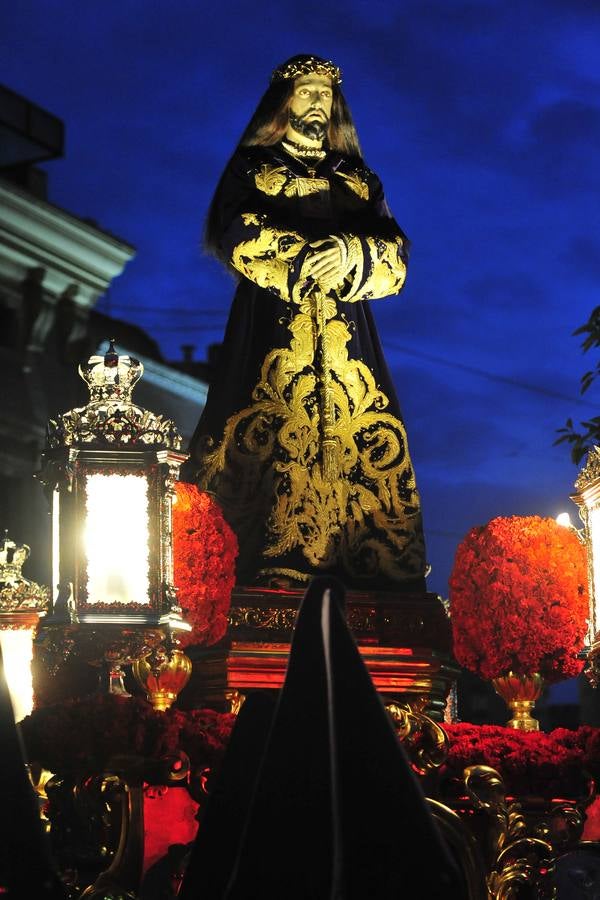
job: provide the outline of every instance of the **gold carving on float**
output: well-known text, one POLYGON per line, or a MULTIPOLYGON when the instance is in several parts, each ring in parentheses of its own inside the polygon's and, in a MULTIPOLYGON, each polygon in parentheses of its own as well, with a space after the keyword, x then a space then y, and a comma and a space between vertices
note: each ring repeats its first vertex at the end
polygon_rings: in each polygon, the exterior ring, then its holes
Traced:
POLYGON ((488 850, 489 858, 487 883, 489 896, 495 900, 508 900, 522 896, 553 896, 551 884, 554 866, 554 853, 551 844, 540 838, 527 836, 527 823, 518 802, 507 802, 504 784, 500 775, 492 768, 481 765, 467 767, 464 772, 464 785, 475 809, 484 812, 489 819, 488 850))
POLYGON ((582 491, 587 487, 589 483, 600 477, 600 446, 594 446, 589 450, 584 467, 580 472, 575 482, 575 487, 578 492, 582 491))
POLYGON ((236 689, 225 692, 225 698, 229 705, 229 712, 237 717, 247 697, 236 689))
MULTIPOLYGON (((347 572, 358 575, 383 575, 397 581, 420 576, 424 553, 419 532, 419 505, 403 422, 385 410, 390 401, 378 387, 366 363, 348 357, 350 330, 344 319, 334 317, 337 311, 333 298, 323 298, 321 331, 328 348, 328 372, 334 421, 332 431, 337 446, 338 476, 330 482, 322 473, 322 437, 318 393, 321 365, 317 352, 317 331, 311 299, 303 299, 298 312, 288 326, 292 336, 289 347, 270 350, 262 364, 260 380, 252 392, 252 404, 228 419, 221 444, 205 454, 199 486, 210 489, 217 483, 219 496, 236 527, 241 544, 245 531, 257 517, 251 513, 267 490, 277 496, 268 524, 267 540, 263 553, 267 560, 300 549, 310 568, 326 568, 341 563, 347 572)), ((280 237, 273 229, 265 228, 248 251, 248 242, 236 248, 234 263, 241 271, 240 257, 254 255, 257 246, 265 253, 280 237)), ((267 260, 266 265, 282 264, 287 280, 287 265, 281 260, 267 260)), ((281 292, 284 279, 278 278, 281 292)))
POLYGON ((160 645, 145 656, 133 661, 132 666, 132 673, 137 683, 142 687, 154 709, 161 712, 170 708, 191 677, 192 663, 188 656, 179 648, 167 647, 160 645))
POLYGON ((353 191, 361 200, 367 201, 369 198, 369 188, 367 183, 361 179, 358 173, 354 172, 347 174, 338 170, 334 173, 339 177, 343 179, 349 189, 353 191))
MULTIPOLYGON (((230 628, 248 628, 281 632, 291 632, 294 626, 297 615, 297 607, 259 607, 249 606, 245 607, 233 606, 230 610, 228 617, 230 628)), ((352 630, 374 632, 376 627, 376 609, 370 607, 366 609, 350 608, 347 612, 348 624, 352 630)))
POLYGON ((425 695, 420 702, 401 704, 394 702, 387 703, 385 707, 391 717, 399 737, 405 747, 414 769, 421 775, 438 768, 444 763, 447 757, 449 744, 447 735, 441 727, 422 711, 428 699, 425 695))

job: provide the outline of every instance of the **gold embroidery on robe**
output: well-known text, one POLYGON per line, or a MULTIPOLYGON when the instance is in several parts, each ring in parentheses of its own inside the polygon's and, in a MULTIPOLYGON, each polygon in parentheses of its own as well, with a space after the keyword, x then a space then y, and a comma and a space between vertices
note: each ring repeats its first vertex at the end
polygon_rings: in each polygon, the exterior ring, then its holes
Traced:
POLYGON ((288 179, 289 171, 285 166, 277 167, 268 164, 264 164, 260 167, 260 171, 255 175, 255 184, 258 189, 269 196, 275 196, 279 194, 286 183, 288 179))
POLYGON ((346 173, 339 171, 334 172, 338 177, 342 178, 348 187, 350 189, 361 199, 367 201, 369 198, 369 188, 367 183, 361 179, 357 173, 346 174, 346 173))
POLYGON ((330 299, 324 305, 334 410, 334 433, 338 443, 339 475, 333 482, 324 479, 321 469, 320 442, 320 413, 317 395, 319 371, 315 350, 315 317, 308 298, 288 325, 292 338, 288 348, 275 348, 267 354, 249 406, 228 418, 221 443, 205 452, 199 481, 202 489, 216 490, 240 541, 256 539, 257 510, 266 503, 271 510, 266 526, 266 539, 261 551, 265 565, 281 562, 287 554, 300 550, 308 568, 315 570, 341 565, 353 577, 381 576, 400 581, 421 576, 424 555, 418 497, 403 423, 387 410, 389 400, 377 386, 372 372, 364 362, 349 358, 347 345, 352 337, 346 322, 336 317, 336 303, 330 299))
POLYGON ((288 284, 290 265, 306 242, 299 233, 284 231, 265 225, 265 217, 252 213, 243 213, 242 220, 246 226, 258 225, 261 229, 257 236, 241 242, 233 248, 231 259, 232 264, 237 271, 261 287, 275 290, 284 301, 290 299, 288 284))
MULTIPOLYGON (((355 302, 371 298, 377 298, 395 294, 401 290, 406 277, 406 266, 400 255, 403 245, 403 240, 399 236, 392 240, 380 238, 366 238, 371 262, 369 271, 365 280, 361 282, 361 278, 355 277, 351 286, 342 299, 347 302, 355 302)), ((354 258, 360 259, 362 254, 353 249, 352 238, 350 242, 349 259, 352 252, 354 258)))

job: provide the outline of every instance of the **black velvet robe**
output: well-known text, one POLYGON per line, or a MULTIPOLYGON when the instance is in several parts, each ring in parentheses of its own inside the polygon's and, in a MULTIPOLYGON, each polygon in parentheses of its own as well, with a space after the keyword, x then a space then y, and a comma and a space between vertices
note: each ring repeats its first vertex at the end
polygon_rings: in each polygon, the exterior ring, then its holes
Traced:
POLYGON ((186 475, 216 495, 239 539, 238 584, 299 584, 318 573, 337 574, 349 587, 422 587, 425 565, 420 505, 399 407, 367 300, 399 293, 405 278, 408 242, 387 208, 379 178, 361 162, 330 151, 322 162, 304 164, 279 146, 242 148, 230 161, 217 190, 214 212, 220 257, 241 275, 230 313, 219 362, 204 411, 193 438, 186 475), (343 237, 348 275, 336 288, 323 293, 301 270, 311 242, 334 234, 343 237))

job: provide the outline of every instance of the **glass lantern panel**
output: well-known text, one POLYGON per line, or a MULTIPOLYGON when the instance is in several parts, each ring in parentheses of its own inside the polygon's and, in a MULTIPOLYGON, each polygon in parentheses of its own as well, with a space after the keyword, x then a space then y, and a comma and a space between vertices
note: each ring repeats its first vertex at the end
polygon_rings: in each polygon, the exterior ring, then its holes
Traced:
POLYGON ((31 668, 33 651, 33 627, 0 630, 0 642, 5 676, 11 699, 15 721, 19 722, 32 712, 33 706, 33 689, 31 668))
POLYGON ((53 602, 55 605, 58 599, 60 576, 60 494, 58 489, 53 490, 52 507, 52 580, 53 602))
POLYGON ((590 549, 592 556, 592 578, 593 584, 590 585, 590 601, 592 605, 591 613, 592 617, 591 624, 591 636, 592 640, 600 627, 600 506, 596 506, 588 510, 588 529, 589 533, 590 549))
POLYGON ((149 536, 148 483, 145 475, 93 473, 86 476, 87 503, 84 530, 84 543, 87 560, 87 604, 149 604, 149 536))

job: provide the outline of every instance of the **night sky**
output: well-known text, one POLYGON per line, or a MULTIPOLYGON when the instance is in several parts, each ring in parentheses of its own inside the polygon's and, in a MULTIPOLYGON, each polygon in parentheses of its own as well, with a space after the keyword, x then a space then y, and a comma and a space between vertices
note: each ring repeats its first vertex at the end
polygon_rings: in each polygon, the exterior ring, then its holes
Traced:
POLYGON ((375 303, 376 314, 405 417, 423 503, 432 572, 428 588, 444 594, 456 544, 470 527, 498 515, 523 514, 553 515, 572 506, 568 499, 577 473, 564 447, 552 447, 556 431, 570 415, 579 420, 596 414, 594 392, 579 396, 579 377, 589 365, 572 333, 600 301, 600 4, 595 0, 430 0, 276 3, 126 0, 95 2, 18 0, 0 14, 3 83, 65 120, 66 158, 48 164, 51 200, 134 244, 138 253, 98 308, 142 325, 157 340, 166 359, 180 358, 180 344, 194 343, 197 357, 221 337, 233 288, 232 279, 198 250, 203 218, 215 185, 276 64, 301 51, 332 58, 343 70, 343 88, 354 116, 367 162, 383 180, 390 206, 414 246, 403 294, 375 303))

